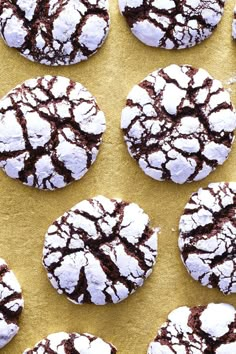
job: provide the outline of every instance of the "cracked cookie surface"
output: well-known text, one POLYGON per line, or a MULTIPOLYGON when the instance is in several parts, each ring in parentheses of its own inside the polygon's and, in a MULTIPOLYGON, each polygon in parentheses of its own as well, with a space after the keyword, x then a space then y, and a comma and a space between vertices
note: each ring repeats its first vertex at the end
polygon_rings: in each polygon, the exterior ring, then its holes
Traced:
POLYGON ((4 347, 7 344, 11 341, 13 337, 17 334, 19 330, 18 321, 19 317, 24 305, 21 288, 13 272, 9 268, 5 261, 0 257, 0 348, 4 347))
POLYGON ((110 22, 108 10, 108 0, 65 0, 61 1, 49 0, 0 0, 0 32, 2 37, 8 46, 16 48, 22 55, 30 60, 49 65, 68 65, 77 63, 86 59, 97 51, 99 47, 103 44, 108 33, 110 22))
POLYGON ((69 300, 77 304, 90 303, 101 305, 120 302, 131 294, 139 287, 143 285, 145 279, 149 276, 156 261, 157 251, 157 229, 150 228, 148 215, 135 203, 127 203, 119 199, 109 199, 102 196, 80 202, 53 223, 49 228, 45 238, 43 253, 43 264, 47 271, 48 277, 53 287, 61 294, 66 294, 69 300))
POLYGON ((219 165, 223 164, 229 154, 234 139, 233 132, 236 126, 236 116, 229 94, 218 80, 213 79, 205 70, 194 68, 188 65, 171 65, 163 69, 159 69, 150 74, 141 82, 133 87, 127 98, 126 107, 122 110, 121 125, 130 155, 134 158, 145 173, 156 180, 171 180, 180 184, 187 182, 198 181, 204 178, 219 165))
POLYGON ((233 39, 236 39, 236 5, 234 8, 234 17, 232 25, 232 35, 233 39))
POLYGON ((199 43, 209 37, 220 21, 223 14, 225 1, 223 0, 185 0, 181 1, 177 0, 119 0, 119 4, 121 13, 125 18, 133 34, 146 45, 168 49, 179 49, 191 47, 199 43))
POLYGON ((51 334, 44 339, 37 343, 33 349, 28 349, 23 352, 23 354, 73 354, 77 353, 86 354, 96 354, 100 353, 105 354, 116 354, 117 352, 116 348, 111 344, 106 342, 99 338, 87 333, 80 334, 78 333, 71 333, 59 332, 51 334))
POLYGON ((216 304, 211 303, 206 306, 198 306, 190 308, 185 306, 173 310, 169 315, 166 323, 162 325, 154 341, 149 344, 148 354, 202 354, 232 354, 236 352, 236 312, 233 306, 224 303, 216 304))
POLYGON ((184 212, 180 219, 179 228, 179 245, 182 260, 191 276, 196 280, 198 280, 201 284, 210 288, 218 288, 225 294, 236 293, 236 182, 222 183, 212 183, 206 188, 200 188, 197 193, 193 193, 188 203, 185 207, 184 212))
POLYGON ((105 129, 105 118, 103 112, 99 108, 94 97, 80 84, 59 76, 46 76, 26 81, 9 92, 0 102, 0 166, 8 176, 19 180, 27 185, 42 189, 51 190, 63 187, 75 180, 80 179, 88 170, 96 158, 103 133, 105 129))

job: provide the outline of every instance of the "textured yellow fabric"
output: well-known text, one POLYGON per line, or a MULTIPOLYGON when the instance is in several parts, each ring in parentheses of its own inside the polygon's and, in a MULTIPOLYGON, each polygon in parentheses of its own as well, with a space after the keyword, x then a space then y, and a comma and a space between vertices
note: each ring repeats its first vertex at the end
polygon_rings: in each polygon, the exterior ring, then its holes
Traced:
MULTIPOLYGON (((235 145, 228 161, 203 181, 181 186, 166 182, 158 182, 146 176, 129 156, 120 129, 120 114, 129 90, 149 73, 157 68, 173 63, 188 64, 205 68, 210 74, 226 83, 228 79, 236 74, 236 44, 231 39, 232 12, 234 4, 234 0, 228 0, 222 22, 211 38, 194 48, 180 51, 168 51, 145 46, 132 35, 118 10, 117 0, 110 0, 111 20, 111 31, 105 44, 98 53, 86 62, 68 67, 53 68, 30 62, 19 55, 17 51, 7 47, 0 40, 0 93, 1 97, 16 85, 27 79, 46 74, 63 75, 80 82, 88 88, 96 98, 107 119, 107 128, 97 161, 83 179, 61 190, 50 192, 38 191, 25 186, 0 172, 0 256, 6 260, 17 276, 23 288, 25 308, 20 320, 20 332, 9 345, 0 351, 4 354, 21 354, 26 347, 31 347, 40 339, 52 332, 61 331, 89 332, 102 337, 116 345, 120 354, 145 354, 149 342, 155 336, 157 328, 161 325, 170 311, 179 306, 205 304, 209 302, 227 302, 236 306, 236 295, 225 296, 217 290, 209 290, 190 278, 181 262, 177 245, 178 231, 178 220, 191 192, 214 181, 236 181, 236 149, 235 145), (143 287, 121 304, 100 307, 85 305, 81 306, 70 303, 64 296, 59 296, 51 286, 41 263, 42 247, 46 230, 53 220, 79 201, 100 194, 110 197, 118 197, 138 203, 150 216, 153 226, 161 226, 159 238, 159 257, 153 273, 143 287)), ((231 86, 233 103, 236 104, 236 84, 231 86)))

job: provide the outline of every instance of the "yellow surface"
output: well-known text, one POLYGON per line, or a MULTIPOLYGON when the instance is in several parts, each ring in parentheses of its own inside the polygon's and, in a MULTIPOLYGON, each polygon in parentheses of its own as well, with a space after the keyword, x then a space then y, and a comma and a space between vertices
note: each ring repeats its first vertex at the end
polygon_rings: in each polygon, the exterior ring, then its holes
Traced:
MULTIPOLYGON (((195 48, 179 51, 169 51, 147 47, 140 42, 132 35, 118 11, 117 0, 110 0, 111 14, 111 31, 105 44, 96 55, 86 62, 69 67, 53 68, 30 62, 19 55, 15 50, 8 48, 0 40, 0 96, 4 95, 17 84, 32 77, 48 74, 63 75, 80 82, 88 88, 96 98, 107 119, 107 129, 97 161, 83 179, 61 190, 49 192, 35 190, 9 178, 1 171, 0 176, 0 256, 5 258, 17 276, 23 288, 25 308, 20 321, 20 332, 10 344, 0 351, 4 354, 20 354, 48 334, 57 331, 67 331, 88 332, 102 337, 117 346, 119 354, 145 354, 149 342, 155 336, 157 329, 164 321, 171 310, 182 305, 196 305, 211 302, 227 302, 236 306, 236 295, 225 296, 217 290, 211 290, 203 287, 189 276, 181 262, 177 245, 178 229, 178 220, 191 192, 214 181, 236 181, 236 149, 235 145, 228 161, 208 178, 200 182, 181 186, 166 182, 158 182, 146 176, 129 156, 119 127, 121 110, 125 103, 125 99, 130 89, 150 72, 157 68, 173 63, 189 64, 206 69, 215 77, 225 82, 231 77, 236 75, 236 45, 231 39, 231 28, 233 0, 227 1, 225 12, 222 22, 211 38, 195 48), (41 258, 44 235, 49 225, 66 210, 81 200, 100 194, 110 197, 118 197, 138 203, 150 216, 153 226, 161 226, 159 238, 159 257, 153 273, 143 287, 121 304, 99 307, 92 305, 74 305, 63 296, 59 296, 51 286, 41 263, 41 258)), ((236 84, 231 86, 233 102, 236 106, 236 84)))

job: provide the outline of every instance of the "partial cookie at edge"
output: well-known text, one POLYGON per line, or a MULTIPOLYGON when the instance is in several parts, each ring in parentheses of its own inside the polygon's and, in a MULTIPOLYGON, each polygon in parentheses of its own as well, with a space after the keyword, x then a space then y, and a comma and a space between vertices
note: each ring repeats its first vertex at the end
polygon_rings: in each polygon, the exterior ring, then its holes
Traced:
POLYGON ((98 1, 87 0, 87 2, 71 0, 55 3, 55 1, 49 0, 45 1, 39 0, 34 1, 30 0, 19 0, 15 3, 9 0, 1 0, 0 7, 0 32, 4 40, 8 46, 16 48, 23 56, 32 61, 48 65, 67 65, 74 64, 87 59, 98 50, 105 40, 109 31, 110 21, 108 9, 109 5, 108 0, 96 0, 98 1))
POLYGON ((204 286, 211 288, 218 288, 225 294, 236 293, 236 201, 236 182, 225 183, 212 183, 206 188, 201 188, 196 192, 192 194, 189 201, 186 205, 183 214, 180 219, 179 226, 179 246, 182 260, 190 275, 204 286))
POLYGON ((236 7, 235 5, 234 12, 234 18, 232 24, 232 35, 233 39, 236 39, 236 7))
POLYGON ((199 354, 205 353, 230 354, 236 352, 236 335, 235 331, 236 325, 236 312, 234 307, 228 304, 216 304, 212 303, 205 306, 198 306, 190 308, 186 306, 180 307, 172 311, 168 316, 167 322, 163 324, 153 342, 150 343, 147 354, 158 354, 163 353, 167 354, 176 353, 186 354, 190 353, 199 354))
POLYGON ((90 354, 96 354, 100 353, 105 354, 116 354, 117 352, 116 348, 110 343, 105 342, 100 338, 87 333, 80 334, 78 333, 71 333, 59 332, 48 335, 45 339, 40 341, 36 344, 34 348, 30 349, 26 349, 22 354, 46 354, 50 352, 61 354, 72 354, 76 351, 77 353, 90 354))
POLYGON ((224 0, 215 0, 209 1, 205 0, 199 1, 194 1, 185 0, 180 2, 171 0, 161 1, 157 1, 151 0, 147 2, 143 0, 119 0, 120 12, 125 18, 134 35, 142 42, 147 45, 155 47, 161 47, 167 49, 179 49, 191 47, 201 42, 210 36, 220 21, 224 10, 224 0))
POLYGON ((0 257, 0 308, 1 306, 0 315, 0 348, 2 348, 9 343, 18 332, 19 330, 18 320, 23 308, 24 304, 21 288, 13 272, 9 268, 5 261, 0 257))

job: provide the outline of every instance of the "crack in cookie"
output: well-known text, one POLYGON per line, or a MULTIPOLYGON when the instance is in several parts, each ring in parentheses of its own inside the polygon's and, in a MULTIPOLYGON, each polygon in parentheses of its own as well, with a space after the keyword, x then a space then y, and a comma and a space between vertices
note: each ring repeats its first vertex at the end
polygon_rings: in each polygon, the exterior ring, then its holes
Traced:
POLYGON ((166 323, 162 325, 162 326, 153 342, 150 343, 148 350, 148 354, 158 354, 162 353, 171 354, 177 353, 186 354, 194 353, 195 354, 206 354, 210 353, 221 354, 231 354, 236 352, 236 335, 235 331, 236 325, 236 315, 235 308, 231 305, 222 303, 218 304, 211 303, 206 306, 199 306, 190 308, 186 306, 180 307, 172 311, 169 315, 166 323))
POLYGON ((90 303, 101 305, 120 302, 131 294, 139 287, 143 285, 145 279, 149 276, 156 261, 157 251, 157 229, 149 228, 149 218, 137 204, 124 202, 118 199, 110 199, 100 196, 79 203, 54 222, 49 228, 45 238, 43 253, 43 264, 47 271, 48 277, 53 287, 57 289, 59 294, 66 294, 69 300, 77 304, 90 303))
POLYGON ((146 45, 168 49, 181 49, 194 46, 209 37, 217 26, 223 15, 225 0, 185 0, 181 1, 177 0, 167 0, 163 1, 153 0, 119 0, 120 12, 125 18, 133 34, 146 45))
POLYGON ((108 0, 63 0, 59 1, 49 0, 1 0, 0 5, 0 32, 2 37, 8 46, 16 48, 22 55, 28 59, 42 64, 55 66, 60 65, 67 65, 74 64, 87 59, 97 51, 99 47, 103 44, 108 34, 110 24, 110 20, 108 10, 108 0))
POLYGON ((185 207, 184 212, 180 219, 179 228, 179 245, 182 260, 188 271, 194 279, 199 281, 202 285, 211 288, 218 288, 225 294, 236 293, 236 243, 235 239, 236 231, 236 182, 222 183, 212 183, 206 188, 200 188, 197 193, 193 193, 188 203, 185 207))
POLYGON ((19 329, 18 321, 24 305, 21 288, 13 272, 9 268, 5 261, 0 258, 0 329, 0 348, 2 348, 11 341, 14 336, 18 333, 19 329))
POLYGON ((229 94, 218 80, 213 79, 205 70, 194 68, 188 65, 171 65, 165 68, 155 71, 149 75, 141 82, 132 89, 127 98, 126 107, 122 110, 121 125, 130 155, 134 158, 145 173, 156 180, 169 180, 181 184, 186 182, 199 181, 207 176, 219 165, 223 164, 228 157, 234 138, 233 132, 236 126, 236 115, 229 94))
POLYGON ((99 108, 94 97, 80 84, 59 76, 45 76, 26 81, 8 93, 0 102, 0 165, 9 177, 18 179, 26 185, 35 187, 40 189, 51 190, 64 187, 73 181, 82 178, 96 159, 103 134, 106 125, 104 114, 99 108))

